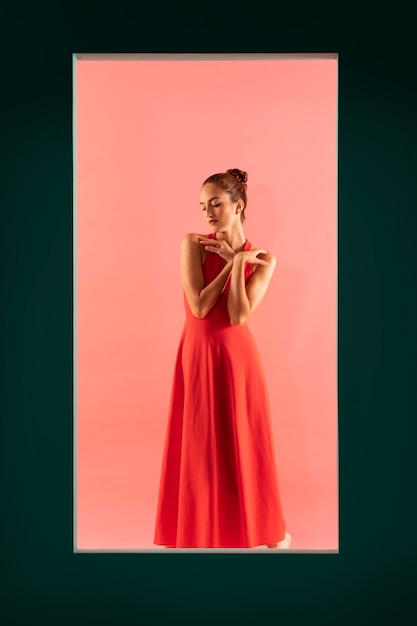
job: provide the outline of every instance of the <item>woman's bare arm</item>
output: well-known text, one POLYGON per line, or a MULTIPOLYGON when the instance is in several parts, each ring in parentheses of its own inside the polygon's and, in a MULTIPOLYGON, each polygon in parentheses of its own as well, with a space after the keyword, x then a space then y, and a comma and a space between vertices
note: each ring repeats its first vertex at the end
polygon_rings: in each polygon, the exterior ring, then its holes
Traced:
POLYGON ((197 234, 189 233, 183 237, 181 245, 181 253, 180 270, 182 285, 193 315, 198 318, 204 318, 217 302, 227 281, 233 265, 233 260, 228 261, 225 266, 215 279, 205 286, 205 282, 202 265, 201 246, 197 234))
POLYGON ((267 290, 274 271, 276 266, 276 258, 271 253, 259 254, 258 258, 267 262, 269 265, 258 265, 255 271, 245 286, 245 261, 244 253, 237 253, 233 260, 233 269, 231 278, 227 304, 231 324, 234 326, 243 324, 250 317, 261 302, 267 290))

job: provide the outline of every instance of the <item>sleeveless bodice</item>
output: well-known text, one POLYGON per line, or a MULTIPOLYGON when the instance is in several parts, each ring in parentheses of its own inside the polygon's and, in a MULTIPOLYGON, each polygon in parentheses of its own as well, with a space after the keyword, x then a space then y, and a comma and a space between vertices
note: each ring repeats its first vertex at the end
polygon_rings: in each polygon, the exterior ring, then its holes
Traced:
MULTIPOLYGON (((192 312, 184 292, 184 301, 186 320, 196 320, 203 323, 213 323, 227 326, 231 326, 230 320, 227 308, 227 297, 230 289, 231 273, 230 273, 224 289, 218 301, 205 317, 201 319, 194 316, 192 312)), ((205 280, 205 285, 208 285, 222 270, 227 263, 222 257, 217 254, 209 251, 203 263, 203 272, 205 280)), ((245 275, 245 284, 253 272, 253 266, 247 262, 244 269, 245 275)), ((247 239, 242 250, 251 250, 252 244, 247 239)), ((207 237, 211 239, 216 239, 216 233, 210 233, 207 237)))

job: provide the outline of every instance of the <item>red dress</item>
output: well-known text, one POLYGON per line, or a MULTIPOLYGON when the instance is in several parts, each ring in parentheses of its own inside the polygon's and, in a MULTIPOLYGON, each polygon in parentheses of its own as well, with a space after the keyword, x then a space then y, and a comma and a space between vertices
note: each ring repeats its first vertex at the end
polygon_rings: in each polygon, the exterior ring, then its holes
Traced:
MULTIPOLYGON (((184 293, 186 317, 176 358, 162 466, 154 539, 154 544, 180 548, 246 548, 281 541, 285 536, 285 523, 280 500, 271 427, 270 409, 265 377, 257 347, 247 324, 231 326, 227 309, 227 296, 230 286, 230 275, 224 292, 204 319, 194 317, 184 293)), ((215 253, 209 252, 203 264, 205 284, 211 283, 227 262, 215 253)), ((245 263, 245 281, 250 280, 252 265, 245 263)), ((252 248, 251 242, 246 241, 244 251, 252 248)), ((209 233, 208 238, 216 238, 215 233, 209 233)))

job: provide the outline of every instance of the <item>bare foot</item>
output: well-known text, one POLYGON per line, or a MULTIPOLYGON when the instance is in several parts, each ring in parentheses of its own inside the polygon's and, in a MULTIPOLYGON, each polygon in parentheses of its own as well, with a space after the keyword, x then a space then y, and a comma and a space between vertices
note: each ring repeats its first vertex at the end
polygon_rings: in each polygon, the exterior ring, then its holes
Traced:
POLYGON ((285 539, 277 543, 273 544, 266 544, 268 548, 283 549, 288 549, 290 546, 292 541, 292 537, 289 533, 285 533, 285 539))

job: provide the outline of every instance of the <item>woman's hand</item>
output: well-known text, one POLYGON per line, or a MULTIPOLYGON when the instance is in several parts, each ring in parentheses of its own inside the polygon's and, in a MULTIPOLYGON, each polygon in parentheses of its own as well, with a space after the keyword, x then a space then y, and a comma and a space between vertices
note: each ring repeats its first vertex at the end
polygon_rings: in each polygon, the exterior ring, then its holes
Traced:
POLYGON ((224 239, 220 240, 215 240, 207 238, 199 237, 200 244, 204 246, 206 251, 216 253, 220 256, 227 261, 232 260, 237 255, 234 251, 230 246, 224 239))
POLYGON ((258 254, 267 254, 267 251, 263 249, 254 248, 250 250, 242 251, 236 253, 236 260, 249 263, 253 265, 269 265, 269 262, 263 259, 258 258, 258 254))

